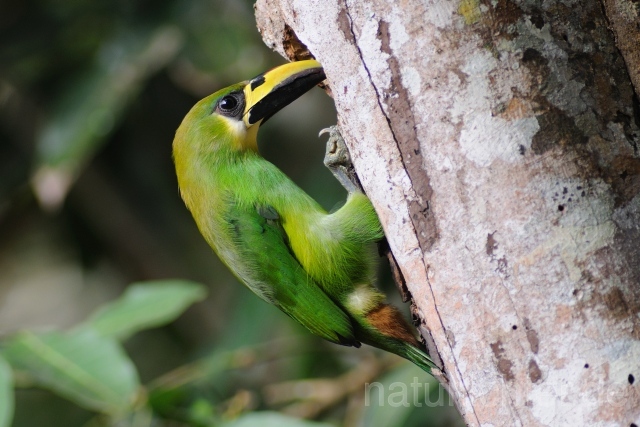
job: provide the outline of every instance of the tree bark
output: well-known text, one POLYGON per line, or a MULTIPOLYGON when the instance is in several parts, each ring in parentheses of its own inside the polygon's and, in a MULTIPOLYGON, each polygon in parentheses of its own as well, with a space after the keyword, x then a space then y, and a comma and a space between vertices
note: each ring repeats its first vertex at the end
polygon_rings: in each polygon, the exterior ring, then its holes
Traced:
POLYGON ((468 425, 581 426, 640 425, 640 162, 638 155, 640 113, 629 75, 608 25, 602 5, 597 1, 423 0, 361 0, 259 0, 256 5, 257 24, 266 43, 291 60, 313 56, 324 65, 342 131, 360 180, 376 208, 413 300, 421 332, 446 374, 439 379, 448 386, 468 425))
POLYGON ((636 94, 640 95, 640 2, 636 0, 602 0, 608 20, 616 38, 616 44, 624 57, 631 80, 635 88, 636 94))

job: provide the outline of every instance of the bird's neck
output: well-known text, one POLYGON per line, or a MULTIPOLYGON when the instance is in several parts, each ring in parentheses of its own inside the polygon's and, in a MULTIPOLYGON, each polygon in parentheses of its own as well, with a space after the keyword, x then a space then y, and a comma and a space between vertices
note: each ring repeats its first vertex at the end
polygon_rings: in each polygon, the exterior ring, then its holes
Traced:
POLYGON ((267 203, 280 211, 285 217, 292 208, 299 208, 309 212, 325 212, 320 206, 275 166, 256 152, 249 150, 240 152, 236 151, 230 155, 216 155, 204 156, 196 154, 187 158, 175 158, 181 196, 194 217, 210 217, 212 210, 229 202, 228 198, 232 197, 236 203, 267 203))
POLYGON ((175 158, 178 181, 181 195, 187 206, 194 214, 198 211, 210 209, 212 203, 222 203, 222 198, 227 197, 231 194, 252 198, 274 180, 268 176, 275 171, 280 172, 254 150, 234 151, 230 153, 213 153, 204 156, 197 153, 191 156, 175 158))

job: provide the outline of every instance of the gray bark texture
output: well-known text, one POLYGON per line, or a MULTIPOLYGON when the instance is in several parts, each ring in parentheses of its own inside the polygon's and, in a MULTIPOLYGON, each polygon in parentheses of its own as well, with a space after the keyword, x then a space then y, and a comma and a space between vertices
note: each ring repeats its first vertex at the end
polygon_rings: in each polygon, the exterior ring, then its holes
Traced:
POLYGON ((375 206, 412 298, 419 328, 435 360, 445 368, 439 380, 448 387, 469 426, 640 426, 640 109, 630 76, 638 77, 638 43, 628 42, 638 34, 638 1, 620 0, 546 0, 401 0, 257 0, 257 24, 266 43, 291 60, 315 57, 325 68, 329 90, 337 105, 338 121, 363 187, 375 206), (634 31, 625 30, 616 15, 634 31))

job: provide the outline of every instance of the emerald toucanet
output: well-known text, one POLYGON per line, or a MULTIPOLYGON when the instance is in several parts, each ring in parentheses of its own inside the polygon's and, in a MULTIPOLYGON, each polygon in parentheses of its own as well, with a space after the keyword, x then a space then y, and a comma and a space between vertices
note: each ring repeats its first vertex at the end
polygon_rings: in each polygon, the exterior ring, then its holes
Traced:
POLYGON ((254 78, 223 89, 201 100, 190 110, 177 130, 173 146, 173 153, 181 196, 193 216, 202 235, 222 260, 242 282, 261 298, 279 308, 313 333, 334 343, 357 347, 364 343, 401 355, 429 373, 433 364, 396 308, 384 303, 385 297, 373 285, 376 262, 371 245, 384 237, 381 225, 370 201, 362 192, 351 187, 346 203, 334 213, 328 213, 283 173, 259 154, 256 139, 259 126, 274 114, 325 79, 324 71, 316 60, 306 60, 283 65, 254 78))

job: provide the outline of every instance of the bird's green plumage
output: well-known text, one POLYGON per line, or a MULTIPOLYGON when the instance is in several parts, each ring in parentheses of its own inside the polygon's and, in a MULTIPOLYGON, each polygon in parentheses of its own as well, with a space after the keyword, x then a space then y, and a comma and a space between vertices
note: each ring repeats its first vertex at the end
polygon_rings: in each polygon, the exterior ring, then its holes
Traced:
MULTIPOLYGON (((375 263, 371 245, 383 237, 381 225, 368 198, 363 193, 351 193, 343 207, 329 214, 276 167, 259 155, 255 139, 259 124, 248 126, 246 118, 257 100, 249 100, 252 84, 243 82, 217 92, 199 102, 187 115, 178 129, 174 143, 174 158, 181 194, 204 237, 221 259, 243 283, 263 299, 275 305, 315 334, 335 343, 358 346, 363 342, 394 352, 415 362, 421 358, 411 357, 406 347, 416 348, 412 344, 383 334, 369 323, 366 315, 381 304, 384 298, 372 285, 375 263), (222 115, 221 104, 231 95, 248 103, 242 112, 233 117, 222 115)), ((428 370, 430 361, 425 354, 421 367, 428 370)))

